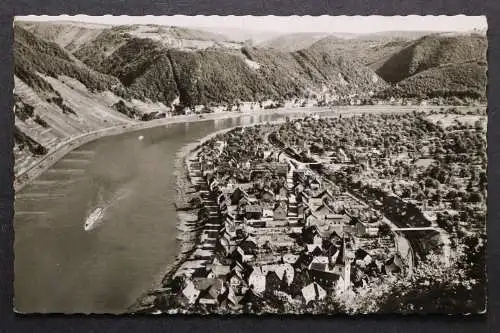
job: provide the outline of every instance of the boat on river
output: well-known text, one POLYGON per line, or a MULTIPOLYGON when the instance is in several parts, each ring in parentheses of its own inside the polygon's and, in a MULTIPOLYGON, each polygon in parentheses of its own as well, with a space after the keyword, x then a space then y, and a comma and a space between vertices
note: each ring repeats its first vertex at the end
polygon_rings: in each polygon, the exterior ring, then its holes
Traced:
POLYGON ((103 218, 104 214, 104 209, 100 207, 98 207, 91 212, 87 218, 84 225, 84 230, 87 231, 92 230, 95 225, 98 222, 103 218))

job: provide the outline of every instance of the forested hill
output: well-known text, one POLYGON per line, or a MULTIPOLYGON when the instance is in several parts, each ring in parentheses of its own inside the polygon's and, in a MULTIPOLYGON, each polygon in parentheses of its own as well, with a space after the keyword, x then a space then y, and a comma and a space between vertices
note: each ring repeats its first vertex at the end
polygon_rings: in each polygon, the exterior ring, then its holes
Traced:
POLYGON ((316 36, 309 41, 304 35, 282 36, 276 40, 256 46, 249 42, 235 41, 217 33, 187 28, 145 25, 113 26, 71 22, 15 22, 14 33, 16 142, 16 169, 31 165, 30 156, 43 154, 66 138, 90 131, 135 120, 147 120, 164 115, 174 106, 191 107, 198 105, 230 106, 243 102, 271 100, 277 102, 305 98, 318 101, 327 95, 341 97, 360 95, 389 99, 393 97, 453 97, 486 100, 486 36, 473 34, 453 35, 434 34, 420 38, 413 36, 351 36, 347 39, 336 36, 316 36))
POLYGON ((43 155, 55 147, 67 138, 93 130, 129 122, 129 118, 114 109, 112 105, 120 99, 117 95, 127 96, 126 90, 117 78, 101 73, 90 68, 54 42, 48 41, 16 25, 14 29, 14 59, 15 89, 14 93, 15 103, 14 107, 16 131, 14 153, 16 158, 15 173, 31 166, 38 155, 43 155))
POLYGON ((327 90, 341 94, 365 93, 386 87, 385 82, 372 70, 361 64, 344 57, 317 50, 305 50, 294 52, 285 52, 242 45, 238 48, 220 43, 206 47, 199 46, 189 50, 183 47, 174 47, 159 40, 146 39, 122 30, 118 27, 104 32, 98 38, 79 49, 75 55, 86 64, 102 72, 119 78, 123 84, 142 97, 169 103, 178 95, 182 104, 188 105, 205 104, 224 104, 236 101, 255 101, 265 99, 273 99, 277 100, 303 96, 327 90))
POLYGON ((390 57, 377 69, 377 73, 387 81, 394 85, 386 91, 384 95, 419 96, 423 97, 446 96, 465 97, 485 99, 486 95, 487 69, 487 41, 486 36, 477 34, 449 35, 436 35, 424 36, 390 57))

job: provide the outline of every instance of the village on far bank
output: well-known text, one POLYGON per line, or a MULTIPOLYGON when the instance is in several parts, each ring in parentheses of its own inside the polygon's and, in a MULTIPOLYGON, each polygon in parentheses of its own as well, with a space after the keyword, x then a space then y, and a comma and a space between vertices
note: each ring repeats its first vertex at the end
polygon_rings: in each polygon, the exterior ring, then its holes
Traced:
POLYGON ((137 100, 126 102, 122 100, 116 103, 113 107, 118 111, 130 115, 140 115, 140 120, 150 120, 182 115, 197 115, 226 112, 255 112, 265 110, 285 108, 285 109, 318 108, 332 108, 342 106, 371 106, 382 105, 409 107, 414 106, 479 106, 485 103, 473 98, 459 98, 455 96, 434 96, 430 97, 425 95, 400 97, 396 95, 385 95, 371 91, 345 94, 332 92, 324 85, 321 90, 312 90, 301 97, 295 97, 275 99, 267 98, 257 98, 252 101, 236 99, 230 102, 210 102, 203 104, 188 105, 182 102, 178 96, 169 106, 157 102, 153 108, 151 104, 145 104, 137 100), (146 112, 145 107, 154 112, 146 112))
POLYGON ((476 291, 485 277, 478 260, 484 260, 486 201, 486 110, 479 108, 445 110, 437 108, 430 112, 356 115, 332 118, 309 117, 278 123, 238 127, 206 140, 185 159, 186 170, 183 195, 176 204, 181 217, 179 240, 185 243, 182 260, 166 275, 161 287, 141 300, 140 311, 159 313, 334 313, 352 311, 356 302, 365 304, 367 298, 373 302, 370 311, 383 311, 389 295, 402 282, 412 285, 401 293, 411 293, 412 288, 425 288, 459 274, 459 292, 476 291), (378 288, 385 288, 386 294, 373 292, 378 288), (476 260, 473 268, 468 261, 476 260))

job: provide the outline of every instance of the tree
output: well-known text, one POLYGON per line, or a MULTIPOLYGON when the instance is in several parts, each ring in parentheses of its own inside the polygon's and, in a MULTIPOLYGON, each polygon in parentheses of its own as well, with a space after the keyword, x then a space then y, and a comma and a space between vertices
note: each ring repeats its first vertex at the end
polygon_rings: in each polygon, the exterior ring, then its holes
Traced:
POLYGON ((200 198, 198 197, 194 197, 190 199, 189 203, 190 205, 193 209, 200 208, 202 203, 200 198))
POLYGON ((384 223, 380 225, 379 230, 379 235, 383 237, 387 236, 391 234, 391 229, 389 225, 385 223, 384 223))

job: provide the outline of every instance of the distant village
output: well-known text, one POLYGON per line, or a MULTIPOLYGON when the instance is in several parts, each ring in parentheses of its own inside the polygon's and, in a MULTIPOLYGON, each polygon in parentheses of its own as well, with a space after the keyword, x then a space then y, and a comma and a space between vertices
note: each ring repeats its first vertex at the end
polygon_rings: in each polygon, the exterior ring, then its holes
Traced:
MULTIPOLYGON (((149 120, 174 116, 185 115, 200 115, 213 113, 230 112, 255 112, 265 110, 282 108, 291 109, 311 108, 315 107, 332 108, 339 106, 363 106, 376 105, 409 106, 441 106, 452 105, 463 106, 480 105, 474 100, 460 99, 456 97, 438 97, 430 98, 422 96, 416 97, 378 96, 375 92, 371 91, 357 94, 344 94, 330 93, 325 87, 323 90, 318 92, 310 92, 304 97, 300 97, 288 99, 263 99, 252 101, 247 101, 235 100, 229 103, 219 103, 211 102, 206 104, 188 105, 184 105, 178 98, 172 102, 169 106, 162 105, 157 111, 142 114, 141 120, 149 120)), ((125 113, 130 116, 139 112, 133 107, 124 106, 124 102, 122 101, 114 107, 120 112, 125 113)))
POLYGON ((264 312, 322 312, 333 300, 374 283, 383 284, 387 276, 410 276, 416 264, 432 252, 440 254, 443 265, 450 265, 450 254, 462 245, 460 240, 467 233, 484 234, 485 195, 483 174, 485 165, 481 158, 482 146, 477 146, 478 152, 467 156, 450 153, 454 148, 451 135, 468 131, 482 133, 481 115, 467 118, 469 123, 453 122, 459 132, 439 132, 444 118, 439 120, 439 113, 427 117, 416 113, 400 115, 375 115, 327 119, 309 118, 278 124, 259 125, 237 128, 208 140, 186 160, 187 175, 193 195, 177 203, 179 209, 191 213, 191 220, 185 222, 187 233, 196 233, 196 242, 185 258, 164 281, 162 289, 153 297, 149 310, 172 313, 181 312, 257 313, 264 312), (454 157, 445 157, 449 165, 446 176, 432 174, 433 158, 447 151, 454 157), (476 171, 465 171, 470 158, 477 163, 476 171), (461 184, 477 194, 477 198, 461 192, 461 184), (420 189, 418 178, 426 177, 420 189), (465 172, 476 173, 466 178, 465 172), (405 140, 400 135, 410 136, 405 140))
POLYGON ((279 108, 300 108, 323 107, 348 106, 379 105, 410 106, 423 106, 432 105, 436 106, 453 105, 469 105, 470 102, 461 100, 456 98, 445 98, 441 97, 431 98, 418 97, 410 98, 394 97, 384 98, 376 96, 373 91, 363 94, 357 94, 341 95, 328 93, 312 94, 308 97, 297 98, 286 100, 275 100, 269 99, 258 101, 238 101, 224 105, 205 105, 183 106, 178 103, 171 106, 171 115, 185 115, 232 111, 247 112, 279 108))

